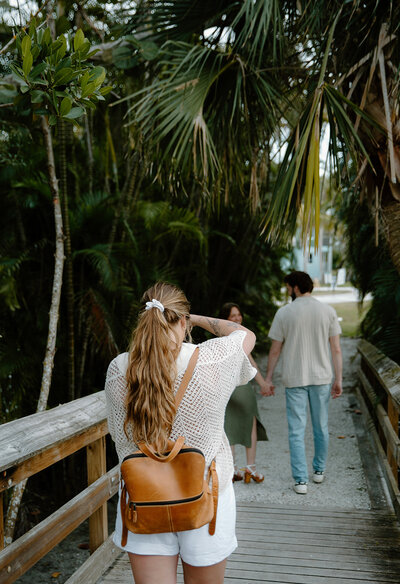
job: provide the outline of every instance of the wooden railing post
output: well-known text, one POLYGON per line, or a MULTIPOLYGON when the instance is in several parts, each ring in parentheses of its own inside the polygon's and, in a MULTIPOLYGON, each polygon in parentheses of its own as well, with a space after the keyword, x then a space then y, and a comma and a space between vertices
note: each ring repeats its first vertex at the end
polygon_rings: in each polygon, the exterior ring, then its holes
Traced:
MULTIPOLYGON (((390 395, 388 395, 388 416, 391 424, 397 436, 399 436, 399 413, 394 404, 392 399, 390 395)), ((388 444, 387 449, 387 453, 388 461, 391 467, 393 475, 399 487, 399 479, 398 464, 397 459, 395 455, 388 444)))
POLYGON ((3 494, 1 491, 0 496, 0 549, 1 551, 4 547, 4 523, 3 504, 3 494))
MULTIPOLYGON (((87 453, 87 464, 88 486, 99 478, 106 473, 106 448, 105 435, 86 447, 87 453)), ((105 542, 108 537, 107 503, 105 503, 89 517, 89 543, 90 553, 93 553, 99 546, 105 542)))

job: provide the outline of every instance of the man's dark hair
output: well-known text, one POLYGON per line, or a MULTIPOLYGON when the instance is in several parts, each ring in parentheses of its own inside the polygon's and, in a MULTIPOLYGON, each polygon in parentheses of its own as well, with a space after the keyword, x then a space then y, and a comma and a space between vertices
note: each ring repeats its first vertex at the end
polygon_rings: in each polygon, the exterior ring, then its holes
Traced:
POLYGON ((286 283, 293 288, 297 285, 302 295, 308 292, 312 293, 313 288, 313 283, 311 277, 307 273, 300 271, 294 271, 289 274, 285 276, 284 281, 286 283))

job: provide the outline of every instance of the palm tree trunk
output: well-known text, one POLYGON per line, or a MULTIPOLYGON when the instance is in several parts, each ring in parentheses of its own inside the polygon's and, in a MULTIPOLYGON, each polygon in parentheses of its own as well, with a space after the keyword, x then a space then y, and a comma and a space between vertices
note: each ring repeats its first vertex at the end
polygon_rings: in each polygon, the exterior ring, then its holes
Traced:
MULTIPOLYGON (((63 223, 55 166, 54 155, 51 131, 47 118, 42 116, 42 129, 46 149, 48 170, 50 187, 52 195, 55 225, 55 263, 52 292, 47 343, 44 361, 41 388, 37 408, 37 413, 46 409, 52 375, 56 345, 57 327, 58 323, 64 260, 64 246, 63 223)), ((14 534, 16 521, 21 500, 24 492, 27 479, 26 479, 14 487, 8 507, 4 530, 4 539, 5 545, 9 545, 12 541, 14 534)))

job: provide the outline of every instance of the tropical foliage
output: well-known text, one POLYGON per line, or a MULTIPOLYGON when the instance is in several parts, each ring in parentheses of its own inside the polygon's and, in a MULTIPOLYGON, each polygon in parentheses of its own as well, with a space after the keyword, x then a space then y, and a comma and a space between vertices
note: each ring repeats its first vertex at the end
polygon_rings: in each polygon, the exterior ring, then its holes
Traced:
POLYGON ((65 261, 51 405, 101 388, 108 359, 127 345, 142 290, 159 277, 177 282, 186 290, 196 311, 216 313, 222 301, 240 301, 249 324, 256 327, 263 341, 280 291, 282 250, 276 242, 288 240, 300 216, 304 238, 314 228, 318 234, 321 192, 319 164, 320 144, 329 125, 330 169, 346 205, 355 204, 364 193, 373 199, 396 268, 398 213, 398 130, 399 4, 385 0, 309 2, 300 0, 192 1, 187 0, 120 2, 64 2, 40 4, 35 20, 26 14, 15 43, 11 41, 17 12, 4 15, 0 30, 2 79, 0 85, 0 176, 2 191, 0 283, 2 332, 1 353, 2 420, 33 412, 40 378, 47 331, 55 249, 51 191, 46 173, 46 156, 38 118, 43 117, 51 124, 64 229, 65 261))
POLYGON ((398 30, 400 19, 400 3, 384 0, 350 1, 332 0, 325 2, 259 0, 234 3, 221 0, 217 2, 194 2, 187 0, 141 2, 136 13, 125 29, 129 36, 159 44, 160 54, 147 88, 137 93, 132 107, 133 119, 162 154, 161 159, 168 167, 169 177, 181 182, 183 173, 189 173, 218 197, 220 192, 228 192, 233 181, 244 191, 242 160, 246 160, 253 172, 248 195, 254 199, 265 184, 265 161, 281 128, 285 152, 270 204, 265 210, 265 227, 272 238, 284 238, 295 229, 297 218, 301 210, 304 237, 314 229, 318 238, 320 202, 319 150, 322 137, 329 127, 330 166, 339 184, 355 169, 357 188, 374 200, 377 191, 393 260, 400 272, 398 236, 400 166, 398 100, 400 53, 398 30))
MULTIPOLYGON (((53 277, 55 244, 52 201, 54 197, 46 175, 47 161, 39 120, 44 117, 51 124, 63 219, 66 266, 64 273, 50 406, 102 388, 107 364, 112 356, 126 348, 135 319, 141 292, 158 278, 178 282, 186 291, 197 312, 217 313, 222 302, 232 300, 241 302, 249 322, 259 330, 262 342, 274 310, 274 299, 280 295, 282 251, 259 239, 260 209, 250 214, 248 201, 233 184, 230 201, 211 202, 196 183, 185 182, 182 189, 173 193, 160 181, 154 183, 152 170, 158 162, 158 151, 152 152, 139 131, 125 126, 124 115, 131 115, 125 106, 117 105, 110 109, 103 98, 112 85, 114 93, 140 86, 144 60, 152 56, 153 44, 129 44, 138 74, 124 68, 128 62, 121 60, 123 46, 112 48, 112 61, 102 68, 93 59, 105 57, 104 44, 95 51, 86 39, 96 40, 93 28, 81 23, 85 31, 69 36, 76 15, 67 3, 64 13, 54 22, 60 38, 53 37, 38 16, 21 35, 3 63, 4 75, 0 95, 1 104, 0 179, 3 189, 0 244, 0 280, 2 335, 0 341, 1 417, 3 421, 34 412, 38 397, 46 339, 53 277), (85 108, 90 109, 86 119, 80 118, 85 108)), ((116 24, 108 17, 104 21, 109 31, 116 24)), ((242 178, 250 185, 251 169, 242 178)), ((93 24, 98 16, 85 13, 93 24)))
POLYGON ((366 202, 360 203, 353 194, 346 205, 341 205, 340 218, 346 226, 347 254, 347 263, 350 269, 350 279, 364 297, 371 292, 373 296, 371 306, 362 322, 362 332, 364 337, 379 348, 382 352, 400 364, 400 276, 394 266, 382 234, 377 228, 376 224, 371 218, 366 202))

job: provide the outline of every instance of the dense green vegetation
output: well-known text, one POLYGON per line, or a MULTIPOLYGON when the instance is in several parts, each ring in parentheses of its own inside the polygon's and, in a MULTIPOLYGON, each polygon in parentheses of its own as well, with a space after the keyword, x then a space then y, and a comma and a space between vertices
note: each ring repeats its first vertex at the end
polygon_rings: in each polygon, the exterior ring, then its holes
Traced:
MULTIPOLYGON (((256 328, 262 348, 282 282, 281 259, 289 254, 287 244, 300 218, 304 239, 314 227, 318 233, 321 190, 319 171, 319 144, 328 122, 332 179, 343 195, 343 204, 355 218, 364 216, 354 201, 379 198, 379 221, 385 221, 379 248, 392 259, 384 274, 399 271, 397 238, 398 186, 396 159, 398 155, 398 36, 391 36, 400 21, 398 4, 381 0, 317 2, 262 0, 240 2, 174 0, 101 3, 93 0, 77 4, 68 0, 48 3, 33 21, 29 15, 3 7, 0 100, 0 179, 3 197, 0 230, 0 343, 1 422, 36 410, 48 335, 50 306, 57 307, 54 292, 54 255, 63 252, 61 304, 57 310, 57 338, 49 406, 102 388, 107 361, 127 345, 142 291, 156 279, 167 279, 183 286, 195 311, 216 314, 223 301, 240 302, 248 325, 256 328), (52 181, 44 125, 49 127, 55 159, 56 180, 52 181), (55 232, 54 215, 61 202, 63 241, 55 232), (15 20, 22 25, 15 43, 11 42, 15 20)), ((359 242, 350 238, 350 252, 356 254, 359 242)), ((363 290, 378 290, 376 277, 363 290)), ((369 319, 373 339, 378 320, 369 319)), ((364 269, 359 263, 354 273, 355 282, 364 269)))
POLYGON ((361 332, 364 337, 379 348, 384 353, 400 364, 400 276, 393 264, 382 233, 377 230, 377 226, 371 218, 366 202, 359 204, 352 195, 348 200, 348 205, 342 205, 340 216, 346 227, 347 251, 347 264, 350 269, 350 275, 351 281, 364 297, 370 292, 373 296, 369 309, 363 317, 361 324, 361 332))

